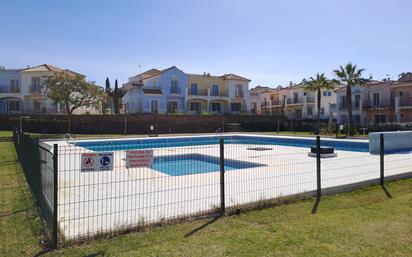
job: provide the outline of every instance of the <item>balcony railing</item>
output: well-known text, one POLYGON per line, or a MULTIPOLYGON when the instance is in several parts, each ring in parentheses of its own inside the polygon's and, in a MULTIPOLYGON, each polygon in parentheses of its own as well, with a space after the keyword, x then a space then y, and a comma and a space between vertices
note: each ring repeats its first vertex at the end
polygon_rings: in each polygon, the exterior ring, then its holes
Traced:
POLYGON ((282 101, 284 100, 275 99, 271 100, 272 107, 273 106, 283 105, 284 102, 282 101))
POLYGON ((34 93, 39 94, 41 93, 41 86, 37 85, 30 85, 30 93, 34 93))
POLYGON ((180 94, 181 91, 179 87, 175 88, 176 87, 171 87, 170 90, 170 94, 180 94))
POLYGON ((189 87, 188 94, 188 95, 195 96, 208 96, 208 94, 207 89, 203 89, 191 90, 189 87))
POLYGON ((287 104, 303 104, 305 102, 305 98, 306 98, 306 103, 315 103, 315 98, 313 97, 306 96, 306 97, 291 98, 287 98, 287 104))
POLYGON ((401 107, 412 106, 412 97, 400 97, 399 100, 399 106, 401 107))
POLYGON ((19 93, 21 92, 20 87, 21 86, 0 86, 0 93, 19 93))
POLYGON ((375 101, 367 99, 368 100, 364 101, 363 106, 366 108, 385 108, 390 107, 392 106, 392 102, 391 99, 379 99, 379 101, 375 101))
POLYGON ((236 97, 244 97, 244 92, 242 91, 236 91, 235 96, 236 97))
MULTIPOLYGON (((347 108, 345 107, 347 106, 346 101, 345 103, 341 102, 340 102, 336 105, 338 105, 338 110, 341 111, 346 111, 347 108)), ((360 102, 356 103, 357 102, 353 102, 352 105, 352 110, 356 111, 360 110, 360 102)))

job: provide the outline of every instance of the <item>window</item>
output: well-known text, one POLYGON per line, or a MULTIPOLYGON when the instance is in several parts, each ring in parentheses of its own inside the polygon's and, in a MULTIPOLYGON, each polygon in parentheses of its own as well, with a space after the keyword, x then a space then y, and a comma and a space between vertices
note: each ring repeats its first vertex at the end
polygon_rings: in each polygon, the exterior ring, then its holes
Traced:
POLYGON ((198 84, 194 83, 191 83, 190 88, 190 95, 198 95, 198 84))
POLYGON ((360 115, 354 115, 354 120, 355 124, 360 125, 361 121, 361 119, 360 115))
POLYGON ((251 108, 251 113, 256 114, 257 112, 257 103, 252 103, 251 106, 250 110, 251 108))
POLYGON ((32 79, 31 92, 35 92, 40 93, 41 87, 40 77, 32 77, 32 79))
POLYGON ((403 91, 400 91, 399 94, 400 97, 403 97, 404 93, 403 91))
POLYGON ((347 123, 347 115, 341 115, 341 124, 347 123))
POLYGON ((179 92, 178 87, 178 80, 176 79, 172 79, 171 82, 171 94, 177 94, 179 93, 178 90, 179 92))
POLYGON ((212 86, 212 96, 218 96, 219 94, 219 85, 215 84, 212 86))
POLYGON ((360 95, 355 95, 355 108, 359 108, 360 106, 360 95))
POLYGON ((346 108, 346 96, 341 96, 340 99, 341 100, 339 104, 339 109, 341 110, 345 110, 346 108))
POLYGON ((326 91, 324 91, 323 94, 323 96, 327 96, 328 92, 326 91))
POLYGON ((193 111, 197 113, 200 113, 200 103, 198 102, 190 102, 190 111, 193 111))
POLYGON ((20 93, 20 85, 19 80, 15 79, 10 79, 10 92, 13 93, 20 93))
POLYGON ((214 112, 219 112, 220 114, 221 110, 221 104, 219 103, 211 103, 211 111, 214 112))
POLYGON ((378 107, 379 105, 379 101, 380 101, 379 97, 379 93, 374 93, 373 96, 373 105, 374 107, 378 107))
POLYGON ((307 110, 307 115, 312 115, 313 113, 313 108, 312 107, 308 107, 307 110))
POLYGON ((151 100, 151 112, 154 113, 158 113, 158 101, 156 100, 151 100))
POLYGON ((241 103, 231 103, 231 111, 234 112, 240 112, 241 110, 241 103))
POLYGON ((386 121, 386 115, 382 114, 378 114, 374 116, 375 123, 385 123, 386 121))
POLYGON ((296 109, 295 112, 295 118, 297 119, 301 119, 302 117, 302 109, 296 109))
POLYGON ((332 96, 332 92, 330 91, 328 91, 328 96, 332 96))
POLYGON ((298 100, 299 96, 297 92, 294 92, 293 95, 293 103, 298 103, 298 102, 299 98, 298 100))
POLYGON ((176 101, 168 101, 167 108, 167 112, 170 113, 174 113, 178 112, 178 102, 176 101))
POLYGON ((153 87, 157 87, 157 85, 156 80, 153 80, 153 87))
POLYGON ((21 102, 18 100, 9 100, 8 103, 9 107, 9 111, 12 112, 20 112, 21 110, 21 102))
POLYGON ((321 107, 320 110, 320 112, 318 112, 322 115, 325 114, 325 108, 321 107))
POLYGON ((237 83, 235 90, 235 96, 238 97, 244 97, 243 88, 242 90, 242 85, 238 84, 237 83))
POLYGON ((33 104, 34 112, 37 113, 45 113, 46 111, 46 109, 45 102, 40 100, 33 100, 33 104))

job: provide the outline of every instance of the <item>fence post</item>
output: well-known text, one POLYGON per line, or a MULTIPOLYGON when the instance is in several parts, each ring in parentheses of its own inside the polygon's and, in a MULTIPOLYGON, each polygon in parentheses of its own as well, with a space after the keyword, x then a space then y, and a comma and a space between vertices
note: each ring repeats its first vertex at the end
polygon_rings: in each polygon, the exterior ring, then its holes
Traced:
POLYGON ((383 185, 384 185, 384 134, 380 134, 380 184, 383 185))
POLYGON ((54 189, 53 202, 53 209, 52 230, 52 249, 57 248, 58 242, 58 233, 57 229, 58 225, 57 221, 58 217, 58 145, 54 143, 53 148, 53 167, 54 181, 53 185, 54 189))
POLYGON ((336 138, 338 138, 339 132, 339 126, 337 122, 335 124, 335 128, 336 138))
POLYGON ((279 134, 280 128, 280 121, 278 118, 277 123, 277 134, 279 134))
POLYGON ((220 137, 220 189, 221 203, 221 207, 220 214, 223 216, 225 213, 225 180, 224 173, 225 175, 224 160, 224 138, 222 137, 220 137))
POLYGON ((320 135, 316 136, 316 160, 317 178, 317 189, 316 198, 319 199, 320 199, 321 195, 321 167, 320 150, 320 135))

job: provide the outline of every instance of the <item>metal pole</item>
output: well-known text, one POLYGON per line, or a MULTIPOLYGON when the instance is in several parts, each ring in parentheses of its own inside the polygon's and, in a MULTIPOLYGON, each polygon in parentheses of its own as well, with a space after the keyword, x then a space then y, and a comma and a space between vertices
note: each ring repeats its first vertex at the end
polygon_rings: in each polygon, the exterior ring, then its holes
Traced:
POLYGON ((53 202, 53 211, 52 230, 52 247, 53 249, 57 248, 58 242, 58 225, 57 221, 58 217, 58 145, 54 143, 53 148, 53 167, 54 181, 53 185, 54 189, 53 202))
POLYGON ((321 167, 320 150, 320 136, 316 136, 316 159, 317 177, 317 191, 316 198, 319 199, 320 199, 321 195, 321 167))
POLYGON ((336 138, 338 138, 339 130, 338 132, 339 126, 337 122, 336 121, 335 126, 336 138))
POLYGON ((277 123, 277 134, 279 134, 280 128, 280 122, 278 118, 277 123))
POLYGON ((384 185, 384 134, 380 134, 380 184, 383 185, 384 185))
POLYGON ((124 104, 124 135, 127 135, 127 115, 126 104, 124 104))
POLYGON ((225 213, 225 180, 224 173, 225 175, 224 158, 224 139, 222 136, 220 139, 220 189, 221 203, 221 207, 220 214, 223 216, 225 213))

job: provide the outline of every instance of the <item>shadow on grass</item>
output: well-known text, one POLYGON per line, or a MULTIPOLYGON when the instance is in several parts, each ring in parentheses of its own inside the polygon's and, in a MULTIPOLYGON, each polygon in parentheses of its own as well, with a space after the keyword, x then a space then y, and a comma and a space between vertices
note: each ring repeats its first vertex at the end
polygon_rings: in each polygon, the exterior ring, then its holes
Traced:
POLYGON ((381 185, 382 189, 387 197, 390 198, 392 198, 392 196, 389 191, 388 191, 384 185, 381 185))
POLYGON ((193 235, 199 231, 203 229, 217 221, 221 216, 216 216, 214 217, 210 220, 204 224, 198 227, 186 234, 185 235, 184 237, 189 237, 193 235))
POLYGON ((312 214, 316 214, 320 203, 321 198, 320 197, 316 197, 314 205, 311 212, 312 214))

